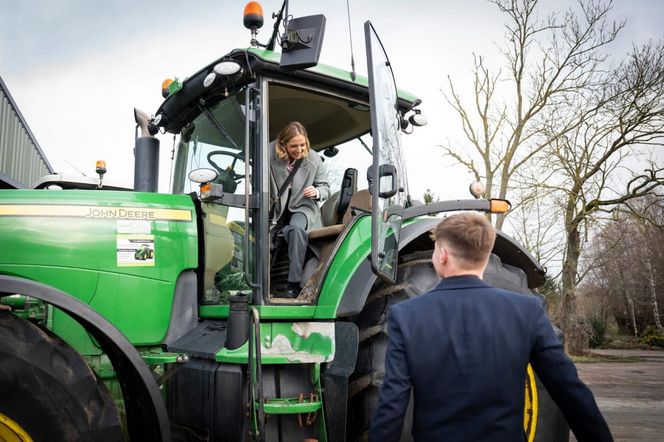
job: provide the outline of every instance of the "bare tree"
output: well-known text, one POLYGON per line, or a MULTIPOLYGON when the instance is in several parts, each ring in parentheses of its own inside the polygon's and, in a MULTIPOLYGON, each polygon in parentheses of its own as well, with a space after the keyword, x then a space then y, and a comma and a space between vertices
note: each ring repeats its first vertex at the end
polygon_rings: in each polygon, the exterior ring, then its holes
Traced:
POLYGON ((602 226, 592 240, 590 252, 586 254, 586 266, 592 268, 587 282, 581 286, 579 291, 586 307, 586 316, 598 317, 598 313, 602 314, 601 318, 606 320, 608 316, 612 316, 621 329, 635 336, 651 325, 660 330, 661 323, 659 306, 664 300, 664 258, 661 253, 664 243, 664 211, 661 194, 633 201, 625 211, 616 213, 614 217, 602 226))
MULTIPOLYGON (((611 80, 591 105, 592 113, 578 113, 583 116, 573 128, 562 135, 556 133, 547 149, 545 158, 547 170, 552 170, 559 180, 558 185, 546 184, 541 186, 559 191, 563 205, 566 241, 562 272, 562 301, 559 319, 566 336, 567 349, 572 353, 581 353, 588 345, 584 335, 584 324, 576 309, 576 288, 582 276, 579 272, 579 260, 582 249, 582 239, 599 215, 614 212, 637 198, 653 193, 664 184, 664 170, 651 163, 643 173, 634 175, 620 188, 621 178, 630 172, 624 166, 626 160, 635 149, 645 146, 657 146, 661 148, 664 144, 664 65, 663 48, 661 43, 648 45, 634 49, 628 60, 610 75, 611 80)), ((590 106, 581 100, 576 103, 580 106, 590 106)))
MULTIPOLYGON (((553 194, 537 186, 519 186, 513 193, 520 203, 516 208, 510 211, 510 215, 507 219, 516 240, 521 244, 534 256, 538 263, 549 270, 559 268, 557 262, 561 249, 560 238, 563 232, 562 226, 559 222, 562 214, 559 207, 552 198, 553 194)), ((554 280, 558 278, 559 274, 551 273, 547 275, 554 280)))
POLYGON ((660 333, 664 335, 664 330, 660 317, 658 298, 658 287, 657 274, 662 275, 654 269, 664 270, 664 260, 661 255, 661 251, 664 244, 664 205, 660 197, 646 198, 645 202, 639 201, 641 204, 629 207, 631 216, 635 221, 637 236, 641 245, 640 250, 645 253, 640 254, 639 260, 644 270, 647 283, 647 290, 652 311, 654 325, 660 333))
MULTIPOLYGON (((597 293, 594 300, 586 301, 585 317, 594 316, 596 311, 608 307, 611 314, 621 329, 636 337, 639 329, 635 306, 635 291, 632 283, 636 277, 633 265, 633 247, 629 240, 632 232, 626 220, 617 218, 601 228, 594 238, 585 263, 589 270, 590 277, 580 288, 579 292, 586 298, 588 294, 597 293)), ((608 320, 608 313, 603 319, 608 320)))
MULTIPOLYGON (((593 0, 581 0, 579 14, 569 11, 561 16, 551 15, 545 20, 539 20, 536 13, 538 0, 490 0, 506 18, 506 33, 502 54, 507 66, 506 72, 489 70, 482 56, 474 55, 472 102, 467 104, 449 77, 449 91, 445 95, 447 101, 458 114, 466 138, 472 147, 471 153, 450 144, 442 146, 445 154, 455 159, 473 173, 477 180, 485 179, 487 197, 506 198, 513 176, 553 140, 573 129, 569 124, 558 124, 555 131, 543 133, 541 120, 554 115, 544 111, 553 106, 565 106, 571 94, 580 93, 597 82, 605 56, 601 49, 615 39, 624 23, 609 23, 607 18, 613 2, 599 3, 593 0), (509 80, 511 91, 506 95, 498 88, 503 80, 509 80)), ((503 214, 496 219, 496 228, 502 228, 504 219, 503 214)))

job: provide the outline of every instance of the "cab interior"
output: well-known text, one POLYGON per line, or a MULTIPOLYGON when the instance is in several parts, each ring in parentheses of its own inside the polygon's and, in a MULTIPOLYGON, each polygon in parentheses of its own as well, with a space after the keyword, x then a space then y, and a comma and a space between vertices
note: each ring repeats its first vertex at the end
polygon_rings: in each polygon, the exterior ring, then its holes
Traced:
POLYGON ((288 273, 288 259, 287 244, 283 238, 277 238, 271 249, 270 270, 270 303, 305 304, 315 302, 325 272, 330 263, 336 245, 340 243, 356 216, 371 211, 371 197, 367 189, 366 170, 372 163, 370 144, 371 115, 368 104, 346 97, 329 95, 317 91, 279 83, 271 83, 268 90, 269 102, 269 140, 275 140, 280 130, 291 121, 300 121, 307 129, 312 149, 318 152, 326 165, 330 187, 330 196, 321 206, 323 228, 309 231, 309 248, 305 262, 302 284, 303 288, 299 297, 295 299, 281 298, 273 295, 285 291, 288 273))

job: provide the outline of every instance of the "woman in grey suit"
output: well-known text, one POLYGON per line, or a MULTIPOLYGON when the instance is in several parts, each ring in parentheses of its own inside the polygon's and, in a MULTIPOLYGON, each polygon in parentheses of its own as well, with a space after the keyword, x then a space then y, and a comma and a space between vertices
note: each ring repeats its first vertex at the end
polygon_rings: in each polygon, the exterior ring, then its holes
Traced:
POLYGON ((296 298, 300 293, 303 266, 308 242, 308 230, 322 227, 320 209, 318 203, 324 201, 329 195, 329 187, 327 175, 322 159, 315 151, 311 150, 306 130, 301 123, 295 121, 286 125, 280 132, 271 155, 270 170, 270 185, 274 206, 272 218, 277 224, 277 228, 282 227, 285 239, 288 243, 289 262, 289 271, 287 292, 281 296, 296 298), (292 179, 281 195, 278 193, 294 169, 292 179))

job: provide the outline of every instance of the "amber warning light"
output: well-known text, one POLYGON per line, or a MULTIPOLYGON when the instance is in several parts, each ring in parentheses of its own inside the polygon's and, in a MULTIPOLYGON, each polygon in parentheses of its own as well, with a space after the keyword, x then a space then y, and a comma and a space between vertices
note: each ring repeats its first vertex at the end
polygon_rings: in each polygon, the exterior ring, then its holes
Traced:
POLYGON ((173 81, 172 79, 165 79, 162 83, 162 95, 165 99, 166 98, 169 96, 170 92, 170 86, 173 81))
POLYGON ((96 162, 96 173, 102 176, 106 173, 107 169, 106 168, 106 164, 104 160, 99 160, 97 161, 96 162))
POLYGON ((257 2, 251 1, 246 4, 244 9, 243 20, 244 25, 246 28, 251 30, 251 46, 259 46, 256 38, 258 31, 258 29, 262 27, 264 22, 262 6, 257 2))
POLYGON ((511 205, 509 201, 502 199, 490 199, 490 213, 507 213, 511 209, 511 205))
POLYGON ((262 27, 263 23, 263 9, 259 2, 252 1, 247 3, 244 9, 244 26, 249 29, 262 27))
POLYGON ((200 185, 200 195, 202 199, 208 198, 210 196, 211 190, 211 184, 209 183, 205 183, 200 185))
POLYGON ((97 160, 95 168, 96 172, 99 176, 99 183, 97 186, 98 189, 101 189, 103 184, 103 178, 105 174, 107 171, 106 166, 106 162, 103 160, 97 160))

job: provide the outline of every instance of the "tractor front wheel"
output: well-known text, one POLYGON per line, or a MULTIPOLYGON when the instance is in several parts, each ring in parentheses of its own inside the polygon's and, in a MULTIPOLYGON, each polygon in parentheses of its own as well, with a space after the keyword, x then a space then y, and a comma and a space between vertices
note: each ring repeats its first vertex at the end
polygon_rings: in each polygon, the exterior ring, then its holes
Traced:
POLYGON ((118 412, 112 397, 104 385, 75 350, 55 335, 6 311, 0 311, 0 439, 23 441, 123 441, 122 429, 118 412))

